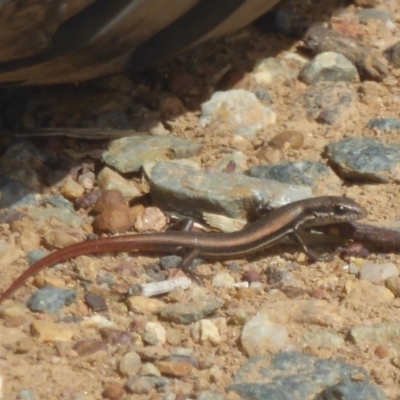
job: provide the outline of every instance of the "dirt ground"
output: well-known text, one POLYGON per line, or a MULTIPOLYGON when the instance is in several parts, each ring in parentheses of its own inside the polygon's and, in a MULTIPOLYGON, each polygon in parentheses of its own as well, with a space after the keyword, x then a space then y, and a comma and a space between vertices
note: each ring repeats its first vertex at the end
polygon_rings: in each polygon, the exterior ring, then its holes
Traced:
MULTIPOLYGON (((161 120, 165 128, 178 136, 204 144, 204 150, 198 159, 203 169, 214 169, 227 152, 238 150, 244 153, 247 167, 267 163, 306 160, 327 163, 323 153, 326 145, 347 137, 372 137, 387 143, 400 145, 399 131, 383 132, 366 128, 370 118, 400 117, 400 69, 389 68, 389 74, 382 82, 352 81, 351 86, 356 97, 350 116, 334 127, 308 118, 298 105, 298 97, 309 88, 295 77, 301 66, 292 53, 303 54, 301 41, 279 34, 266 33, 253 26, 220 41, 203 46, 138 76, 125 78, 111 90, 107 79, 84 85, 29 89, 35 113, 24 112, 23 127, 42 126, 76 128, 87 127, 101 111, 125 112, 132 121, 141 121, 144 106, 147 120, 161 120), (236 143, 230 135, 218 135, 209 128, 201 128, 198 123, 201 105, 219 85, 229 87, 241 75, 236 87, 252 90, 256 84, 251 70, 258 59, 276 57, 285 61, 289 68, 288 76, 265 85, 274 101, 270 105, 277 114, 277 121, 250 143, 236 143), (270 148, 266 145, 274 136, 286 131, 300 132, 305 138, 301 148, 270 148), (221 82, 222 76, 232 68, 236 72, 221 82)), ((75 261, 69 261, 60 268, 43 272, 51 279, 78 290, 78 301, 63 309, 60 316, 30 313, 25 304, 35 289, 30 282, 2 306, 13 310, 6 315, 0 310, 0 371, 5 399, 101 399, 103 391, 112 383, 123 386, 127 378, 118 372, 117 364, 128 347, 114 346, 80 357, 69 342, 44 343, 32 333, 31 327, 34 320, 58 321, 69 316, 90 317, 96 314, 83 302, 83 289, 73 275, 67 275, 75 261), (23 397, 23 389, 36 395, 23 397)), ((357 325, 369 326, 383 322, 400 321, 400 301, 382 302, 373 295, 353 301, 344 301, 345 286, 359 279, 347 271, 348 262, 337 257, 332 261, 309 264, 303 254, 287 246, 265 252, 264 257, 240 263, 244 269, 259 271, 263 277, 268 265, 285 266, 290 261, 298 266, 290 272, 294 278, 304 284, 305 291, 294 298, 298 301, 322 298, 332 305, 339 305, 356 317, 357 325)), ((238 343, 242 326, 232 325, 224 332, 222 344, 198 343, 192 337, 188 326, 162 322, 167 331, 166 349, 176 346, 190 348, 202 366, 184 377, 171 379, 170 391, 187 398, 195 398, 198 393, 207 389, 223 394, 236 371, 248 360, 238 343), (218 375, 212 375, 210 366, 218 367, 218 375)), ((346 341, 342 347, 331 349, 313 347, 302 350, 319 357, 338 360, 366 368, 373 383, 381 387, 390 400, 400 399, 400 353, 389 346, 360 346, 346 341)), ((382 0, 375 6, 395 13, 395 28, 389 29, 386 22, 372 19, 362 24, 354 15, 355 5, 337 8, 330 2, 323 5, 298 2, 289 3, 304 19, 314 7, 313 19, 349 26, 365 44, 380 52, 400 40, 400 6, 396 1, 382 0)), ((387 183, 343 182, 339 194, 353 198, 368 210, 367 221, 384 225, 400 221, 399 184, 387 183)), ((214 287, 208 282, 201 283, 209 296, 223 301, 224 307, 218 311, 218 317, 229 319, 238 310, 249 316, 267 304, 283 300, 292 301, 291 295, 268 290, 268 285, 262 277, 266 289, 249 294, 232 289, 214 287)), ((36 147, 59 155, 106 148, 106 141, 94 141, 68 137, 29 137, 36 147)), ((132 326, 158 320, 153 314, 134 315, 111 293, 101 290, 108 302, 109 311, 103 314, 113 321, 114 328, 136 334, 132 326)), ((293 343, 307 332, 335 331, 345 336, 347 319, 340 328, 287 321, 285 326, 293 343)), ((123 282, 115 272, 129 255, 93 256, 93 269, 111 272, 118 283, 123 282)), ((1 292, 27 267, 25 251, 20 251, 14 262, 2 268, 1 292)), ((80 340, 99 340, 98 328, 80 328, 73 323, 73 344, 80 340)), ((368 257, 371 262, 390 262, 400 266, 400 254, 373 254, 368 257)), ((121 398, 154 399, 163 398, 162 392, 155 390, 151 394, 135 395, 124 392, 121 398)), ((158 258, 140 257, 133 259, 136 270, 143 272, 149 262, 156 263, 158 258)), ((203 267, 204 272, 226 272, 226 263, 215 262, 203 267)), ((10 225, 4 222, 0 226, 0 238, 10 243, 10 225)), ((59 193, 59 187, 42 184, 42 196, 59 193)), ((118 127, 118 120, 104 121, 104 126, 118 127)), ((86 219, 87 211, 78 209, 77 214, 86 219)), ((101 162, 95 159, 95 170, 99 170, 101 162)), ((240 274, 230 271, 238 282, 240 274)), ((185 293, 183 299, 189 298, 191 294, 185 293)), ((173 302, 168 297, 162 301, 173 302)), ((89 156, 80 162, 88 162, 89 156)))

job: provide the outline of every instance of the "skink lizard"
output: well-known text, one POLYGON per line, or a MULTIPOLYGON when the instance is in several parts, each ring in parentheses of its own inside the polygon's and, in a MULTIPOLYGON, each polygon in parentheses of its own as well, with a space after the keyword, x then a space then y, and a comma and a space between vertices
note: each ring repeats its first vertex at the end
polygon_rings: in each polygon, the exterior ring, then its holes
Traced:
POLYGON ((249 255, 276 244, 288 237, 294 240, 311 259, 319 259, 317 255, 308 249, 298 234, 299 231, 318 226, 357 220, 362 218, 366 215, 366 211, 352 199, 334 196, 324 196, 296 201, 276 209, 237 232, 229 233, 181 232, 172 231, 158 233, 127 235, 90 240, 71 245, 46 256, 31 266, 16 279, 11 285, 0 297, 0 303, 12 296, 27 280, 47 268, 63 261, 82 255, 111 252, 130 251, 148 251, 158 253, 167 253, 186 252, 179 268, 186 268, 198 255, 208 259, 222 259, 239 257, 249 255))

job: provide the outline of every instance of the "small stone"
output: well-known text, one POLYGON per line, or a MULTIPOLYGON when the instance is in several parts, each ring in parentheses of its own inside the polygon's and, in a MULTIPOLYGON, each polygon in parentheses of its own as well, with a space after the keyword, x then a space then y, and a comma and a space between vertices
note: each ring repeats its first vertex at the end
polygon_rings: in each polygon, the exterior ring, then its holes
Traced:
POLYGON ((107 190, 103 192, 96 202, 93 208, 93 212, 97 213, 101 213, 104 211, 108 210, 111 205, 127 205, 127 202, 120 190, 112 189, 114 190, 107 190))
POLYGON ((68 176, 66 180, 63 183, 60 189, 60 191, 64 197, 65 197, 70 200, 74 200, 83 195, 85 189, 70 176, 68 176))
POLYGON ((133 227, 134 222, 131 217, 130 208, 126 205, 119 204, 121 205, 110 205, 110 207, 97 216, 93 223, 93 228, 96 233, 123 233, 127 231, 133 227))
POLYGON ((156 382, 154 381, 152 377, 145 377, 135 376, 128 379, 125 385, 126 390, 130 393, 139 395, 142 394, 146 394, 150 393, 152 389, 156 386, 156 382))
POLYGON ((153 231, 158 232, 162 230, 167 224, 167 220, 163 212, 159 208, 155 207, 148 207, 136 218, 135 225, 135 229, 139 232, 144 232, 153 231))
POLYGON ((124 375, 129 376, 136 375, 140 369, 142 364, 140 356, 135 352, 132 351, 125 354, 124 355, 121 359, 118 366, 119 372, 123 374, 124 375))
POLYGON ((78 355, 82 357, 84 356, 88 356, 98 352, 99 351, 107 351, 107 344, 103 342, 94 340, 83 340, 76 342, 73 347, 73 349, 78 355))
POLYGON ((229 287, 233 287, 235 283, 235 281, 234 277, 230 274, 226 272, 216 273, 212 278, 212 285, 215 287, 223 287, 227 288, 229 287))
POLYGON ((115 190, 122 194, 123 197, 128 201, 138 197, 142 194, 140 190, 137 186, 135 182, 126 180, 120 175, 106 166, 100 172, 97 177, 97 181, 99 188, 103 191, 115 190))
POLYGON ((27 311, 25 307, 18 305, 11 305, 13 306, 4 307, 0 309, 0 316, 5 319, 12 318, 22 317, 26 316, 27 311))
POLYGON ((166 307, 165 303, 161 301, 156 299, 139 296, 133 296, 128 298, 125 302, 126 305, 131 312, 147 315, 148 314, 155 314, 159 313, 162 309, 166 307))
POLYGON ((120 400, 122 397, 124 393, 124 388, 119 383, 115 382, 113 383, 109 383, 105 388, 102 393, 103 398, 107 399, 108 400, 120 400))
POLYGON ((33 311, 40 312, 46 312, 52 314, 56 314, 65 306, 67 306, 76 301, 76 291, 69 289, 61 289, 49 286, 45 286, 34 293, 30 299, 28 303, 28 308, 33 311))
POLYGON ((304 136, 300 131, 295 131, 287 130, 276 135, 269 141, 268 146, 278 149, 282 149, 286 146, 293 149, 299 149, 303 147, 304 140, 304 136))
POLYGON ((142 335, 143 340, 147 343, 153 346, 162 346, 166 341, 166 332, 162 325, 158 323, 152 322, 148 322, 145 327, 145 329, 142 335))
POLYGON ((89 292, 85 293, 85 301, 92 310, 96 312, 107 311, 108 307, 105 299, 104 296, 94 293, 89 292))
POLYGON ((345 345, 345 341, 341 336, 334 332, 318 332, 314 333, 307 333, 303 335, 304 344, 316 348, 321 348, 334 349, 343 348, 345 345))
POLYGON ((221 336, 217 327, 213 323, 211 320, 203 319, 193 324, 192 331, 192 335, 195 342, 199 343, 203 343, 210 342, 213 346, 218 345, 221 341, 221 336))
POLYGON ((308 84, 312 84, 321 80, 328 81, 351 81, 358 76, 357 70, 353 63, 340 53, 332 52, 326 52, 319 54, 312 60, 304 65, 299 75, 299 79, 308 84))
POLYGON ((393 294, 396 298, 400 297, 400 277, 398 276, 392 276, 385 280, 385 285, 393 294))
POLYGON ((77 229, 68 229, 70 230, 62 229, 50 229, 44 233, 42 238, 44 245, 48 248, 54 249, 58 249, 63 248, 82 241, 84 238, 82 231, 77 229))
POLYGON ((37 320, 32 322, 31 327, 31 332, 33 336, 38 336, 41 341, 46 342, 66 341, 70 342, 75 332, 69 325, 65 324, 58 323, 54 323, 50 321, 41 320, 37 320))
POLYGON ((186 109, 182 101, 178 98, 174 96, 168 96, 163 98, 160 102, 159 109, 160 114, 165 117, 168 117, 172 116, 172 117, 181 115, 185 113, 186 109))
POLYGON ((275 353, 285 349, 288 346, 289 338, 288 332, 284 326, 272 323, 267 316, 261 313, 257 313, 257 315, 250 319, 244 326, 241 335, 241 343, 246 354, 250 357, 260 356, 271 352, 275 353))
POLYGON ((143 363, 141 367, 139 373, 139 375, 148 376, 155 376, 160 377, 161 375, 160 371, 158 369, 154 364, 150 363, 143 363))
POLYGON ((227 131, 239 136, 247 138, 255 138, 257 134, 268 126, 275 123, 277 117, 275 112, 271 109, 262 105, 254 94, 242 89, 236 89, 223 92, 219 91, 214 93, 209 101, 205 102, 201 106, 202 113, 199 122, 201 127, 207 127, 214 130, 215 134, 222 135, 226 135, 227 131))
POLYGON ((250 284, 256 282, 260 282, 261 278, 261 276, 257 271, 251 270, 247 270, 242 276, 242 280, 249 283, 250 284))
POLYGON ((194 367, 192 363, 188 358, 187 360, 183 357, 176 358, 172 357, 169 359, 155 362, 157 367, 162 374, 174 377, 182 377, 186 376, 190 374, 194 367))
POLYGON ((95 178, 95 174, 93 172, 89 171, 79 176, 78 181, 79 185, 80 185, 87 191, 92 191, 94 187, 95 178))
POLYGON ((159 314, 161 318, 167 321, 173 322, 186 325, 199 320, 213 313, 217 310, 221 308, 223 304, 218 301, 210 299, 198 299, 195 301, 185 303, 181 303, 169 305, 162 309, 159 314))
POLYGON ((360 280, 366 280, 377 284, 381 283, 387 279, 391 277, 398 277, 399 271, 397 267, 393 263, 377 264, 369 262, 365 262, 361 267, 360 272, 360 280))
POLYGON ((384 51, 384 54, 387 59, 394 67, 399 68, 400 68, 400 41, 391 46, 384 51))
POLYGON ((370 299, 371 305, 375 304, 391 302, 395 297, 393 293, 388 289, 382 286, 380 286, 364 280, 365 281, 349 281, 345 283, 346 302, 355 305, 360 305, 360 306, 365 304, 365 298, 370 299))
POLYGON ((271 57, 257 61, 253 70, 252 75, 257 83, 260 85, 266 86, 278 80, 285 80, 286 76, 287 68, 285 62, 277 58, 271 57))
POLYGON ((370 129, 374 129, 386 132, 395 131, 400 131, 400 119, 398 118, 379 118, 377 119, 371 119, 368 123, 368 128, 370 129))

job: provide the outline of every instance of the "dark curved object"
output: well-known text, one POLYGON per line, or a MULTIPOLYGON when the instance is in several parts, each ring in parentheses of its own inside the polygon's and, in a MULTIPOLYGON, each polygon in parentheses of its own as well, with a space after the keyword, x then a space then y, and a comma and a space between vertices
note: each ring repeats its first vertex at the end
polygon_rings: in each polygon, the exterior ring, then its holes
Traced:
POLYGON ((201 42, 227 34, 239 29, 250 23, 276 5, 280 0, 89 0, 67 0, 63 3, 58 0, 49 0, 45 2, 41 0, 9 0, 5 2, 0 1, 0 85, 34 85, 78 82, 119 72, 127 68, 138 70, 157 63, 201 42))

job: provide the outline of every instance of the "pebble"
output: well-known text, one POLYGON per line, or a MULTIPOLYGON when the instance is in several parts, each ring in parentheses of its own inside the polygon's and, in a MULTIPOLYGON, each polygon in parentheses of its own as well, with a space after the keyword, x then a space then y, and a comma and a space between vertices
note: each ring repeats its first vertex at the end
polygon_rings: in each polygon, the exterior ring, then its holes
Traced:
POLYGON ((207 390, 200 392, 197 397, 197 400, 224 400, 226 399, 223 395, 207 390))
POLYGON ((127 201, 120 190, 112 189, 105 191, 99 196, 94 205, 92 211, 95 213, 101 213, 109 209, 109 207, 117 205, 123 205, 127 206, 128 205, 127 201))
POLYGON ((165 96, 167 97, 163 97, 160 101, 159 108, 159 113, 164 117, 175 117, 183 114, 187 111, 183 103, 178 97, 174 96, 165 96))
POLYGON ((159 208, 155 207, 147 207, 142 213, 137 216, 136 220, 134 225, 137 232, 146 232, 150 231, 159 232, 165 228, 167 224, 167 219, 163 212, 159 208))
POLYGON ((378 53, 374 52, 372 48, 367 45, 349 37, 336 32, 328 28, 321 24, 314 24, 307 32, 303 39, 305 47, 316 54, 330 51, 340 53, 352 62, 356 66, 361 79, 378 81, 382 81, 388 73, 386 65, 378 53))
POLYGON ((286 74, 287 68, 285 62, 277 58, 273 57, 269 57, 264 59, 258 60, 253 68, 251 75, 259 85, 263 86, 267 86, 274 82, 278 80, 282 81, 286 79, 286 74))
POLYGON ((125 385, 125 389, 130 393, 133 394, 141 395, 139 394, 149 394, 154 387, 156 386, 156 382, 153 377, 134 376, 128 379, 125 385))
POLYGON ((123 355, 119 362, 118 369, 120 373, 126 376, 131 376, 136 375, 139 371, 142 365, 141 359, 139 355, 135 352, 131 351, 123 355))
POLYGON ((379 324, 372 326, 360 326, 350 329, 348 337, 352 342, 360 346, 369 346, 386 345, 391 347, 395 349, 398 354, 400 354, 400 322, 387 322, 379 324))
POLYGON ((51 229, 45 231, 42 237, 43 242, 46 247, 52 249, 58 249, 66 247, 82 241, 84 240, 85 236, 81 229, 73 228, 68 229, 62 228, 53 228, 55 229, 49 228, 51 229))
POLYGON ((288 347, 289 343, 289 336, 285 327, 274 323, 269 320, 268 316, 262 313, 257 313, 254 317, 247 321, 242 330, 241 337, 241 344, 247 356, 252 357, 259 355, 264 355, 272 351, 273 353, 281 351, 288 347))
POLYGON ((268 143, 268 147, 272 147, 278 149, 282 149, 287 146, 292 149, 299 149, 303 147, 304 141, 304 137, 303 132, 290 130, 286 130, 274 136, 268 143))
POLYGON ((379 20, 385 22, 388 20, 390 20, 394 21, 396 17, 395 14, 387 10, 380 9, 376 8, 368 8, 364 9, 360 9, 355 11, 355 13, 359 18, 360 21, 365 23, 366 22, 372 19, 375 20, 379 20))
POLYGON ((96 353, 100 351, 102 351, 107 352, 108 346, 107 348, 107 344, 101 341, 95 340, 83 340, 76 342, 73 347, 73 350, 81 357, 88 356, 96 353))
POLYGON ((75 290, 69 289, 62 289, 54 287, 49 286, 45 286, 35 292, 29 300, 27 305, 30 310, 38 312, 46 312, 50 314, 56 314, 60 312, 63 307, 71 304, 76 301, 77 294, 75 290))
MULTIPOLYGON (((63 225, 67 227, 74 228, 81 227, 84 222, 82 218, 75 213, 63 208, 48 208, 44 209, 32 208, 27 210, 27 213, 32 220, 36 223, 41 224, 44 222, 50 225, 52 220, 56 220, 63 224, 63 225)), ((82 240, 81 238, 77 240, 82 240)))
POLYGON ((298 105, 302 107, 306 112, 308 117, 313 119, 320 123, 336 126, 338 125, 351 114, 356 100, 356 94, 348 82, 337 82, 319 81, 311 86, 308 90, 301 95, 298 100, 298 105))
POLYGON ((355 179, 359 181, 369 182, 400 182, 400 146, 393 144, 386 144, 378 140, 370 138, 348 138, 338 142, 332 143, 327 146, 326 153, 329 160, 335 167, 341 177, 345 179, 355 179))
POLYGON ((156 366, 161 373, 161 374, 173 377, 182 377, 186 376, 190 374, 194 368, 194 366, 192 362, 189 358, 185 357, 176 357, 172 356, 165 360, 161 360, 156 362, 156 366))
POLYGON ((104 389, 102 393, 103 398, 107 399, 108 400, 120 400, 124 394, 124 390, 123 386, 116 382, 112 382, 114 383, 108 383, 104 389))
POLYGON ((160 258, 160 265, 163 270, 173 269, 177 268, 180 264, 182 260, 182 257, 174 255, 170 255, 168 256, 164 256, 160 258))
POLYGON ((14 209, 25 206, 38 206, 38 202, 33 191, 28 186, 23 183, 16 180, 10 179, 0 175, 0 208, 9 208, 14 209))
POLYGON ((38 336, 42 342, 52 342, 63 341, 70 342, 72 338, 75 333, 74 329, 72 329, 70 325, 59 323, 55 323, 50 321, 40 320, 36 320, 32 322, 30 329, 33 336, 38 336))
POLYGON ((88 293, 85 293, 85 301, 89 307, 92 311, 97 312, 107 311, 108 309, 107 303, 106 300, 103 295, 95 293, 90 292, 86 292, 88 293))
POLYGON ((330 52, 325 52, 320 54, 319 54, 312 60, 304 65, 299 75, 299 79, 308 84, 312 84, 322 80, 335 82, 342 81, 350 82, 358 76, 357 70, 353 63, 340 53, 330 52))
POLYGON ((399 41, 385 50, 384 54, 387 59, 394 67, 399 68, 400 66, 400 41, 399 41))
POLYGON ((392 276, 385 280, 385 285, 393 294, 396 298, 400 297, 400 277, 398 276, 392 276))
POLYGON ((399 273, 399 270, 393 263, 377 264, 369 262, 365 262, 361 267, 359 275, 360 280, 366 280, 377 284, 381 283, 387 279, 391 277, 398 277, 399 273))
POLYGON ((165 303, 157 299, 150 298, 139 296, 133 296, 128 298, 125 302, 126 305, 130 311, 135 313, 147 315, 148 314, 155 314, 159 313, 162 309, 166 307, 165 303))
POLYGON ((201 104, 201 115, 199 119, 199 124, 202 128, 207 127, 214 130, 214 134, 226 136, 227 132, 231 132, 236 135, 251 139, 255 138, 257 134, 270 125, 275 123, 277 117, 275 112, 270 108, 263 105, 254 94, 242 89, 236 89, 223 92, 215 92, 209 101, 201 104))
POLYGON ((129 181, 124 178, 120 175, 114 171, 107 167, 104 167, 99 173, 97 177, 97 183, 101 191, 116 190, 121 193, 124 198, 129 201, 138 197, 142 195, 142 193, 135 182, 129 181))
POLYGON ((235 280, 233 276, 229 273, 225 272, 215 274, 212 278, 212 285, 215 287, 222 287, 226 288, 233 287, 235 284, 235 280))
POLYGON ((388 289, 382 286, 377 285, 371 282, 364 280, 358 281, 349 281, 345 283, 346 302, 355 306, 365 306, 365 299, 368 298, 371 306, 374 304, 387 303, 392 301, 395 297, 393 293, 388 289))
POLYGON ((254 357, 241 367, 228 388, 243 398, 260 399, 329 399, 386 400, 385 396, 381 389, 371 384, 364 368, 337 361, 323 359, 295 352, 283 352, 267 357, 254 357), (341 394, 337 398, 336 393, 341 394))
POLYGON ((148 322, 145 327, 144 331, 142 334, 142 338, 144 342, 153 346, 161 346, 165 344, 166 342, 166 332, 164 328, 161 324, 154 322, 148 322))
POLYGON ((200 299, 191 302, 168 305, 163 308, 159 314, 160 318, 167 321, 172 322, 179 324, 187 325, 200 320, 207 316, 212 314, 224 305, 219 301, 211 299, 200 299))
POLYGON ((143 363, 139 371, 139 375, 146 376, 151 376, 160 377, 161 375, 160 371, 158 369, 154 364, 150 363, 143 363))
POLYGON ((112 204, 108 209, 104 211, 96 217, 93 223, 93 228, 96 233, 109 233, 114 234, 119 233, 123 233, 131 229, 134 225, 134 221, 131 214, 129 206, 121 204, 116 205, 112 204))
POLYGON ((303 335, 304 346, 309 346, 315 348, 325 348, 333 350, 343 348, 345 345, 345 341, 340 335, 335 332, 311 332, 303 335))
POLYGON ((373 129, 375 129, 387 132, 394 131, 392 130, 399 131, 400 129, 400 119, 396 118, 379 118, 377 119, 371 119, 368 123, 368 128, 373 129))
POLYGON ((193 169, 189 167, 172 163, 158 163, 153 167, 150 178, 150 187, 152 198, 155 206, 172 211, 174 210, 182 214, 196 218, 203 218, 201 210, 211 213, 224 214, 233 218, 245 218, 248 212, 254 212, 254 204, 258 204, 261 199, 265 200, 272 199, 271 206, 276 206, 284 203, 311 197, 311 189, 305 186, 287 185, 275 181, 258 179, 239 174, 215 173, 211 174, 193 169))
POLYGON ((135 346, 135 351, 139 354, 142 360, 148 362, 153 362, 157 360, 165 359, 166 358, 170 355, 170 351, 165 348, 166 347, 154 346, 147 346, 145 347, 141 346, 137 346, 136 348, 135 346))
POLYGON ((210 320, 204 319, 194 323, 192 327, 192 334, 193 340, 197 343, 201 343, 203 344, 209 342, 215 346, 221 343, 221 336, 218 327, 210 320))
POLYGON ((107 150, 103 154, 103 161, 109 166, 122 173, 137 172, 141 167, 145 163, 156 161, 166 161, 172 158, 176 159, 183 158, 187 158, 197 155, 201 150, 203 146, 192 141, 171 136, 159 136, 155 137, 149 136, 133 136, 111 141, 107 150))
POLYGON ((68 210, 72 212, 74 212, 74 207, 71 201, 68 200, 64 197, 60 195, 54 195, 43 199, 43 203, 44 205, 48 204, 54 207, 59 208, 63 208, 68 210))
POLYGON ((22 390, 20 391, 19 391, 17 396, 17 400, 36 400, 37 398, 35 394, 35 392, 28 390, 22 390))
POLYGON ((80 197, 84 194, 85 190, 83 187, 70 176, 68 176, 63 182, 63 183, 60 188, 60 191, 63 196, 69 200, 74 200, 80 197))

